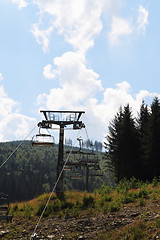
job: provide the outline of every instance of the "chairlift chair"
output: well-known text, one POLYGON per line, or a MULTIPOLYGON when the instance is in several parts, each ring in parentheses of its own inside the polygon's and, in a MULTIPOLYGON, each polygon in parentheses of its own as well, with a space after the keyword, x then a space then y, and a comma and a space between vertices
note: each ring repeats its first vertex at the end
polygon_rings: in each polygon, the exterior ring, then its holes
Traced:
POLYGON ((82 180, 82 176, 80 174, 76 174, 72 176, 71 175, 71 180, 82 180))
POLYGON ((35 134, 37 135, 33 136, 32 141, 32 146, 54 146, 54 137, 52 135, 48 134, 44 134, 38 133, 40 134, 35 134))
POLYGON ((82 180, 82 177, 80 176, 73 176, 72 175, 71 180, 82 180))
POLYGON ((71 171, 73 169, 70 167, 65 166, 63 170, 66 171, 71 171))

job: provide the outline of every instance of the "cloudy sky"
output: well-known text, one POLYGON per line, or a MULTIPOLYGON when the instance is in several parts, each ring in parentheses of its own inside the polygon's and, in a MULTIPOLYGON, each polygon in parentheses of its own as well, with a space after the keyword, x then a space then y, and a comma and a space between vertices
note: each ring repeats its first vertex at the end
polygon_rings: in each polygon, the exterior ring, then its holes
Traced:
POLYGON ((101 141, 107 132, 108 125, 120 106, 129 103, 135 115, 136 115, 143 98, 149 105, 155 96, 160 96, 160 86, 159 82, 160 72, 159 60, 160 56, 160 29, 158 24, 160 20, 159 10, 160 1, 156 0, 77 0, 0 0, 0 115, 0 141, 23 139, 43 117, 39 112, 40 109, 59 110, 85 110, 83 120, 86 125, 88 133, 91 139, 97 139, 101 141))

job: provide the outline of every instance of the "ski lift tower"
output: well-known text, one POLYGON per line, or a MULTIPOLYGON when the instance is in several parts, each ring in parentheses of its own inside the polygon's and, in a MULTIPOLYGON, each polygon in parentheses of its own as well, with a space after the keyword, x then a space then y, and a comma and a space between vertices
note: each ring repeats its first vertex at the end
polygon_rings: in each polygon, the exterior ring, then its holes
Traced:
POLYGON ((53 129, 54 124, 59 126, 59 145, 58 152, 57 171, 57 181, 59 177, 59 179, 59 180, 56 187, 56 193, 59 194, 63 193, 63 172, 62 172, 63 168, 63 164, 64 146, 64 131, 66 127, 66 130, 68 126, 72 124, 73 130, 77 130, 85 127, 85 126, 81 120, 80 122, 81 115, 86 112, 82 111, 49 111, 41 110, 40 113, 41 111, 44 115, 45 119, 38 123, 38 127, 43 128, 49 129, 53 129))

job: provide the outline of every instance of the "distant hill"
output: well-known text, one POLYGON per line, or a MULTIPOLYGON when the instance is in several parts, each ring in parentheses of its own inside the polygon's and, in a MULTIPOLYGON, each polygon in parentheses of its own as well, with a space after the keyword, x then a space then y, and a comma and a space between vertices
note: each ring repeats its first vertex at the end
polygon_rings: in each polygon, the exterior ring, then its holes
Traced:
MULTIPOLYGON (((31 142, 29 141, 25 141, 12 156, 0 170, 0 191, 9 195, 11 201, 17 201, 28 200, 33 198, 45 192, 49 192, 52 190, 56 180, 56 168, 58 153, 58 146, 56 145, 53 147, 32 147, 31 142)), ((85 168, 81 167, 82 168, 74 169, 71 171, 66 171, 64 175, 64 188, 69 190, 74 189, 81 191, 85 191, 85 168), (70 177, 73 170, 79 173, 83 176, 81 180, 71 180, 70 177)), ((0 143, 0 166, 16 148, 20 143, 20 141, 14 141, 12 142, 0 143)), ((108 175, 104 170, 104 177, 90 177, 89 182, 89 191, 92 191, 96 188, 100 187, 103 183, 107 184, 108 180, 108 175)), ((100 159, 100 163, 103 169, 105 165, 103 161, 102 154, 101 152, 97 152, 100 159)), ((69 149, 67 146, 64 148, 69 149)), ((73 156, 70 157, 73 158, 73 156)))

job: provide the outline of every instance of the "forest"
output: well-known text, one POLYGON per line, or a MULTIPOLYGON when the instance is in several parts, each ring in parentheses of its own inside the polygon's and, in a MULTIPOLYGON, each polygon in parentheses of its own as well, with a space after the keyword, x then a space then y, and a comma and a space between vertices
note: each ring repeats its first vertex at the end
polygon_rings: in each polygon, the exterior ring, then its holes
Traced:
POLYGON ((154 177, 159 178, 160 174, 160 105, 159 100, 156 96, 152 102, 150 107, 143 101, 140 107, 137 118, 133 117, 132 109, 128 104, 122 108, 121 106, 118 112, 110 123, 109 128, 109 132, 106 137, 105 146, 106 152, 106 156, 109 160, 109 166, 110 170, 114 173, 114 176, 117 182, 125 178, 129 179, 134 176, 137 180, 138 179, 145 181, 151 181, 154 177))
MULTIPOLYGON (((10 195, 9 196, 10 201, 17 201, 28 200, 38 196, 43 193, 48 193, 52 190, 56 181, 56 168, 58 156, 58 145, 51 147, 33 147, 30 141, 24 141, 23 143, 7 162, 0 170, 0 192, 10 195)), ((81 191, 86 191, 85 171, 85 167, 80 168, 75 168, 70 171, 65 171, 64 176, 64 190, 69 190, 73 189, 81 191), (71 180, 71 174, 76 173, 81 175, 83 179, 75 180, 71 180)), ((92 191, 96 188, 100 187, 103 183, 108 184, 108 175, 105 169, 105 163, 103 163, 102 156, 103 154, 99 151, 97 154, 99 158, 100 164, 103 170, 103 177, 89 177, 89 191, 92 191)), ((17 147, 20 143, 20 141, 14 141, 12 142, 0 143, 0 166, 7 158, 17 147)), ((64 152, 70 149, 72 147, 65 145, 64 152)), ((85 151, 91 151, 86 148, 85 151)), ((67 157, 64 153, 64 159, 67 157)), ((71 161, 73 160, 73 156, 71 156, 71 161)), ((94 147, 97 148, 97 145, 94 147)))
MULTIPOLYGON (((109 125, 104 144, 105 152, 102 152, 102 143, 97 141, 93 142, 89 140, 83 143, 83 148, 86 151, 90 151, 89 146, 92 145, 98 158, 102 176, 98 177, 90 175, 89 180, 89 192, 92 192, 103 185, 110 185, 115 186, 120 180, 127 179, 134 177, 138 180, 147 181, 152 181, 155 177, 159 179, 160 173, 160 104, 158 98, 154 98, 150 107, 143 101, 140 107, 137 117, 133 116, 132 110, 128 103, 125 107, 120 107, 109 125)), ((28 200, 38 196, 43 193, 48 193, 52 190, 56 180, 56 168, 58 156, 58 145, 51 147, 33 147, 30 141, 24 141, 20 148, 15 152, 9 160, 0 170, 0 192, 2 192, 9 195, 10 201, 17 201, 28 200)), ((71 190, 86 191, 86 169, 82 166, 80 167, 72 167, 72 171, 65 171, 64 176, 64 190, 71 190), (76 180, 72 180, 71 177, 72 172, 80 174, 83 179, 76 180)), ((0 166, 14 150, 19 145, 20 141, 14 141, 12 142, 0 143, 0 166)), ((72 139, 65 139, 65 145, 64 152, 72 148, 72 139)), ((71 156, 71 161, 73 160, 73 156, 71 156)), ((64 158, 66 157, 64 153, 64 158)))

